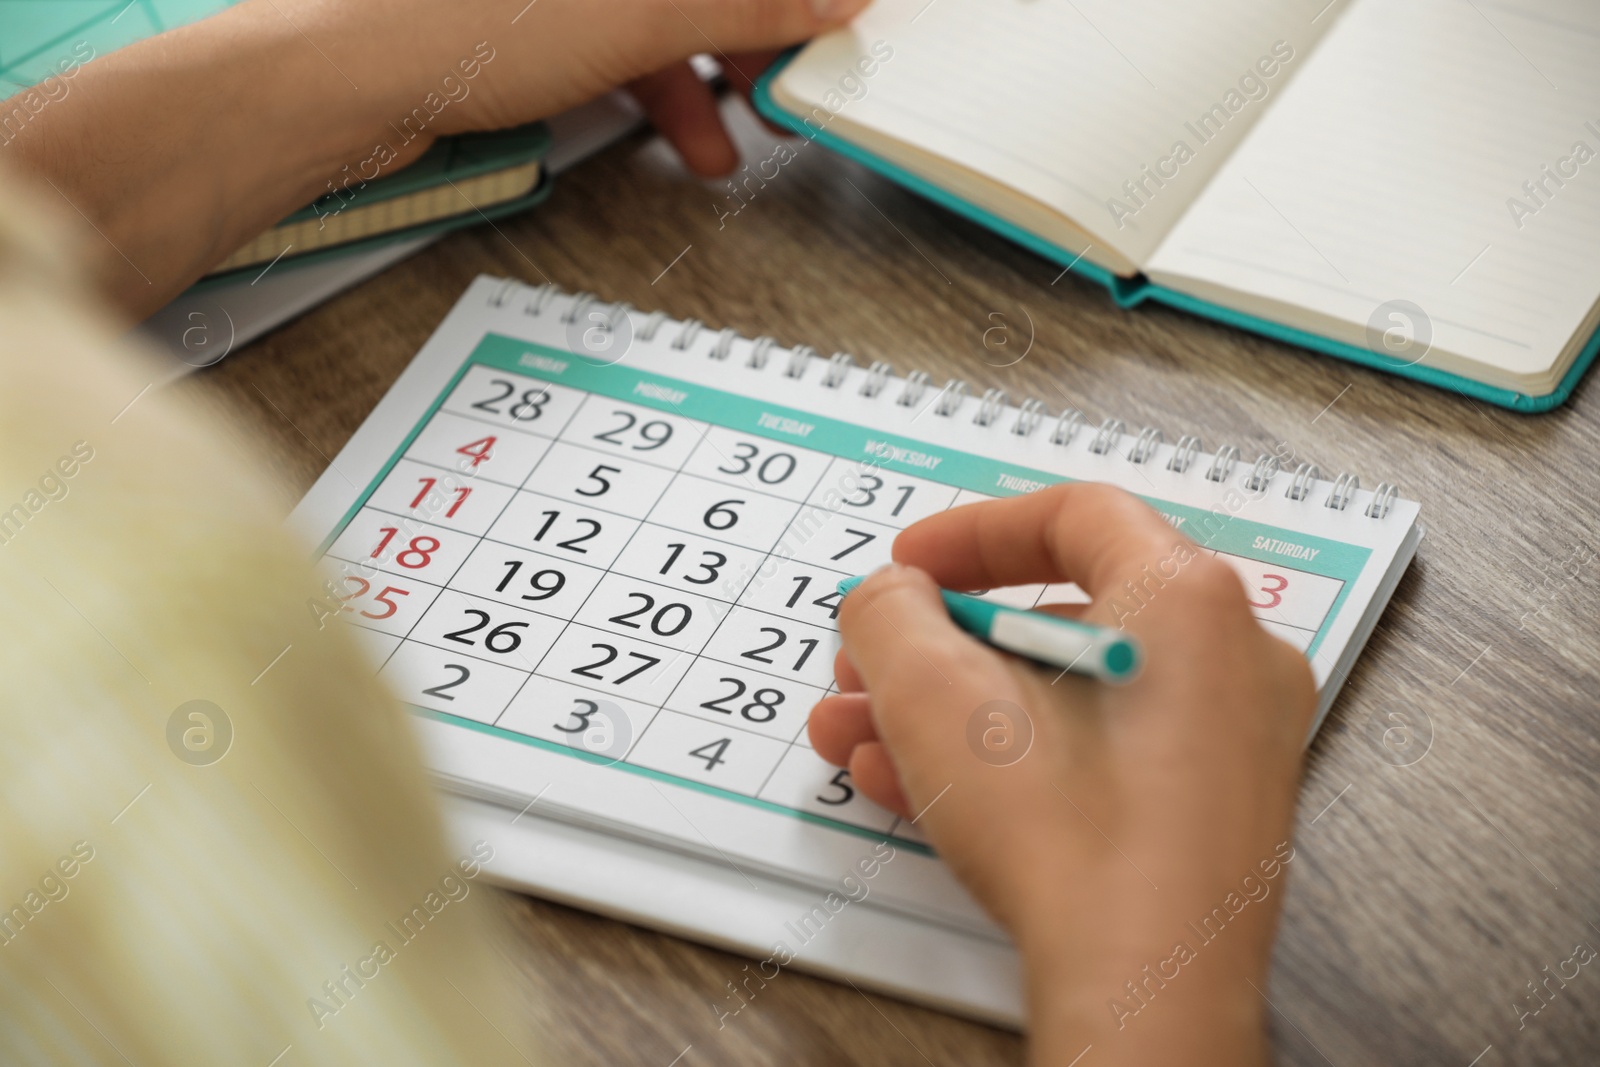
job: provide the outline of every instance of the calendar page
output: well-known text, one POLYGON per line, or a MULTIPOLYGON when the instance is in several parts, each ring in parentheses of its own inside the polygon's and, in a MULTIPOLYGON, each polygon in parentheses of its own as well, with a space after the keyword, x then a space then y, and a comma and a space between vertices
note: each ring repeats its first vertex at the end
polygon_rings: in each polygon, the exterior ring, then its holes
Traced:
MULTIPOLYGON (((416 712, 432 764, 450 787, 556 817, 801 879, 831 879, 885 840, 904 857, 886 868, 881 899, 952 924, 991 928, 932 857, 915 825, 863 799, 847 774, 814 754, 805 731, 809 709, 832 688, 840 579, 884 565, 898 530, 949 507, 1023 491, 1075 476, 1114 480, 1141 494, 1238 571, 1262 623, 1306 652, 1326 682, 1345 647, 1364 636, 1362 614, 1382 586, 1411 522, 1335 510, 1276 492, 1238 493, 1167 461, 1173 446, 1130 464, 1131 435, 1109 454, 1092 452, 1089 432, 1064 445, 1049 440, 1049 425, 1017 433, 1013 408, 980 422, 978 402, 911 396, 903 379, 631 313, 599 320, 628 342, 598 359, 570 340, 584 307, 563 296, 532 313, 481 279, 301 507, 300 522, 318 531, 334 594, 315 610, 354 625, 390 686, 416 712)), ((1015 606, 1085 599, 1075 586, 1032 586, 983 594, 1015 606)))

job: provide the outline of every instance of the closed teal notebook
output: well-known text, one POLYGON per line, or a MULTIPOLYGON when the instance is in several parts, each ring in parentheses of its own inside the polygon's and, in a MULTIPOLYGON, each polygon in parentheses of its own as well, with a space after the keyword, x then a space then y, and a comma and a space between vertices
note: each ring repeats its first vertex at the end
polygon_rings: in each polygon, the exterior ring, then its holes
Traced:
MULTIPOLYGON (((541 121, 505 130, 440 138, 418 160, 391 175, 370 182, 351 194, 350 205, 359 207, 428 190, 447 182, 456 183, 543 158, 552 142, 549 128, 541 121)), ((545 172, 534 187, 522 196, 479 208, 462 196, 464 208, 459 213, 334 244, 290 258, 287 263, 305 264, 380 247, 398 241, 433 235, 522 211, 543 201, 551 191, 551 177, 545 172)), ((191 287, 192 291, 203 291, 261 271, 264 264, 256 264, 210 274, 191 287)), ((336 194, 330 194, 284 218, 283 223, 313 220, 321 213, 336 212, 342 208, 336 194)))
POLYGON ((1118 305, 1129 309, 1149 300, 1282 341, 1524 413, 1546 412, 1565 402, 1600 351, 1600 331, 1591 337, 1553 392, 1540 395, 1524 394, 1425 366, 1405 364, 1376 352, 1248 314, 1159 285, 1142 276, 1122 278, 977 206, 832 133, 806 125, 801 118, 781 108, 771 95, 771 83, 796 54, 792 51, 773 65, 757 82, 752 95, 758 111, 771 122, 832 149, 948 209, 982 225, 1041 256, 1105 286, 1118 305))

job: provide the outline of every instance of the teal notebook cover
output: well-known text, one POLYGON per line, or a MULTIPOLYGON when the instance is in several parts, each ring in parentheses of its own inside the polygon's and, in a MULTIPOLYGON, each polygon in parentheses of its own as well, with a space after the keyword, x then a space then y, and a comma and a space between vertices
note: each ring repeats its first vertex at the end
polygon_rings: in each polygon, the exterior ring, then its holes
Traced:
POLYGON ((1591 337, 1553 392, 1541 395, 1524 394, 1426 366, 1406 364, 1373 351, 1248 314, 1156 284, 1142 275, 1124 279, 975 205, 926 180, 823 129, 819 129, 778 105, 771 95, 771 83, 797 54, 797 49, 780 58, 757 81, 751 95, 760 114, 773 123, 838 152, 938 204, 993 231, 1043 257, 1106 287, 1118 305, 1128 309, 1150 300, 1284 342, 1414 380, 1523 413, 1547 412, 1565 402, 1600 351, 1600 331, 1591 337))
MULTIPOLYGON (((400 230, 392 231, 346 242, 285 259, 282 266, 291 267, 322 262, 344 255, 378 248, 398 241, 438 234, 484 221, 490 221, 525 210, 541 202, 550 194, 552 186, 550 175, 544 174, 535 188, 524 196, 480 209, 471 209, 465 214, 446 217, 400 230)), ((264 264, 253 265, 207 276, 190 287, 186 292, 201 292, 237 281, 240 277, 260 273, 264 264)))
MULTIPOLYGON (((506 130, 440 138, 416 161, 393 174, 369 182, 360 188, 352 187, 347 200, 332 192, 285 218, 279 223, 299 222, 408 195, 448 182, 461 182, 494 171, 542 159, 551 145, 551 134, 545 123, 537 122, 506 130)), ((522 211, 544 200, 551 191, 550 175, 543 173, 534 188, 520 197, 477 209, 464 199, 462 212, 423 223, 348 241, 285 258, 284 266, 314 263, 343 254, 380 247, 396 241, 431 235, 522 211)), ((207 276, 190 288, 197 292, 263 269, 259 263, 207 276)))

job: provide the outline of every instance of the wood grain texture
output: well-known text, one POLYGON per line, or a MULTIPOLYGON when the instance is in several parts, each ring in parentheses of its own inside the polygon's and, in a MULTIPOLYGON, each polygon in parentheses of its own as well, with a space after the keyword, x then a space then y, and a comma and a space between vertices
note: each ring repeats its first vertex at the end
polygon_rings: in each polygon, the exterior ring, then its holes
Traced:
MULTIPOLYGON (((245 447, 280 474, 286 511, 354 431, 473 277, 482 272, 545 282, 756 334, 969 380, 1105 417, 1239 445, 1247 458, 1284 442, 1327 472, 1357 471, 1367 487, 1387 477, 1422 502, 1427 539, 1311 752, 1305 775, 1293 873, 1270 990, 1273 1036, 1284 1065, 1590 1063, 1600 1050, 1600 962, 1581 969, 1523 1021, 1531 982, 1543 982, 1581 941, 1600 947, 1600 698, 1600 563, 1595 554, 1600 445, 1593 383, 1553 415, 1521 416, 1154 307, 1124 313, 1103 292, 816 147, 806 146, 764 186, 752 177, 737 215, 725 183, 691 180, 658 141, 637 136, 562 178, 551 201, 530 214, 454 235, 179 387, 230 412, 245 447), (1409 742, 1406 767, 1381 741, 1409 742)), ((522 996, 563 1063, 667 1065, 692 1043, 681 1064, 992 1064, 1021 1062, 1023 1046, 1014 1036, 801 975, 786 974, 719 1032, 712 1009, 746 961, 665 936, 526 898, 511 898, 522 996)), ((776 138, 741 114, 738 134, 750 162, 772 157, 776 138)))

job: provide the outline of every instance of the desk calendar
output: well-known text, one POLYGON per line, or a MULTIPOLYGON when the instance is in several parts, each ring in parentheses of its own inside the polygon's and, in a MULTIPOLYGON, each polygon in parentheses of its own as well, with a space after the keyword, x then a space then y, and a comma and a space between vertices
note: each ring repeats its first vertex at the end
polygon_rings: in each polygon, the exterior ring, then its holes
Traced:
MULTIPOLYGON (((1032 399, 1013 407, 996 391, 970 398, 964 386, 818 354, 540 288, 480 277, 295 513, 295 523, 317 539, 334 595, 313 609, 353 625, 391 689, 414 711, 430 766, 446 790, 470 799, 477 819, 496 806, 528 830, 628 852, 627 874, 580 892, 529 849, 518 885, 766 955, 760 917, 729 931, 713 898, 686 909, 672 889, 712 871, 743 898, 823 891, 876 848, 894 850, 850 927, 923 931, 936 956, 966 955, 978 972, 975 984, 931 974, 916 948, 873 975, 838 938, 810 947, 812 966, 1005 1022, 1019 1017, 1014 973, 980 988, 983 972, 1015 967, 1003 937, 943 869, 914 826, 860 797, 844 772, 812 752, 804 729, 809 708, 832 688, 840 578, 881 566, 899 529, 940 510, 1073 478, 1112 482, 1140 495, 1239 573, 1260 622, 1309 656, 1328 708, 1420 538, 1416 507, 1385 484, 1367 492, 1349 475, 1327 481, 1309 464, 1281 471, 1274 456, 1244 463, 1235 447, 1206 453, 1192 436, 1166 443, 1158 431, 1131 432, 1115 419, 1089 426, 1075 410, 1053 415, 1032 399)), ((1017 606, 1085 599, 1074 586, 1034 586, 984 594, 1017 606)))

